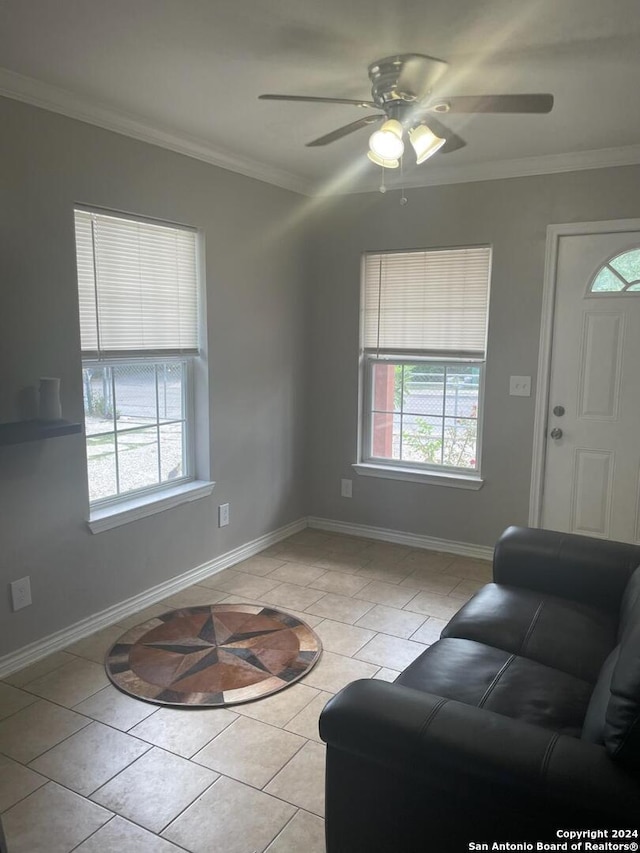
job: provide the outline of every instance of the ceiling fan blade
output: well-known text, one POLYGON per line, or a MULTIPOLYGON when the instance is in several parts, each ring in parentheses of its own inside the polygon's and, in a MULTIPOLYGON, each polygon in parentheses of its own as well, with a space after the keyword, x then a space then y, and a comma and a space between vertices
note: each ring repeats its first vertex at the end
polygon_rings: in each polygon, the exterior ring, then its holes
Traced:
POLYGON ((373 101, 323 97, 269 94, 263 94, 257 97, 263 100, 290 101, 317 103, 324 103, 343 104, 355 106, 363 108, 377 108, 377 106, 373 101))
POLYGON ((324 146, 364 127, 386 118, 385 114, 378 114, 373 116, 368 116, 341 127, 329 133, 306 144, 307 147, 313 147, 324 146))
POLYGON ((429 111, 448 113, 550 113, 554 103, 554 97, 550 94, 515 94, 513 95, 453 96, 449 98, 444 98, 440 101, 434 101, 429 107, 429 111))
POLYGON ((439 153, 450 153, 466 146, 467 142, 431 115, 428 115, 423 121, 435 134, 441 138, 446 138, 445 144, 439 149, 439 153))

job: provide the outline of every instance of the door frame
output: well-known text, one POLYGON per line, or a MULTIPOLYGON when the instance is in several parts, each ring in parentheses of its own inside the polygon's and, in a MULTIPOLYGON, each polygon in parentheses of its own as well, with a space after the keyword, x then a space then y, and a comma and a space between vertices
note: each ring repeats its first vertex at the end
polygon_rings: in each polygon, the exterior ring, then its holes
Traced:
POLYGON ((537 376, 537 388, 535 406, 534 431, 529 517, 529 527, 540 527, 542 515, 546 452, 546 427, 548 418, 552 357, 552 346, 555 315, 556 284, 559 242, 561 237, 596 234, 617 233, 629 230, 640 231, 640 218, 557 224, 547 226, 544 279, 537 376))

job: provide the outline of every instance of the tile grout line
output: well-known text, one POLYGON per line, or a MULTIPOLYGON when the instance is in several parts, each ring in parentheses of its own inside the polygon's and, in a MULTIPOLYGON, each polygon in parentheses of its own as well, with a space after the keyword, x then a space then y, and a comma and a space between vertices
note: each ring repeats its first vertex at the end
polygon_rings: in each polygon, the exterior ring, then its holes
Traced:
POLYGON ((108 819, 102 826, 97 828, 97 829, 71 849, 68 853, 73 853, 79 849, 84 844, 104 829, 111 823, 118 818, 124 820, 162 840, 169 844, 173 844, 177 850, 183 851, 183 853, 194 853, 176 842, 171 842, 167 839, 161 838, 158 833, 154 833, 146 828, 117 813, 113 813, 111 818, 108 819))
POLYGON ((112 821, 116 819, 117 816, 114 812, 111 817, 101 826, 97 828, 86 837, 76 844, 68 853, 73 853, 83 844, 103 829, 109 825, 112 821))
MULTIPOLYGON (((294 813, 287 823, 290 822, 298 811, 305 811, 314 816, 319 818, 324 821, 324 816, 311 811, 295 804, 275 794, 269 793, 260 788, 259 788, 252 784, 235 778, 226 774, 219 773, 217 778, 190 803, 175 816, 159 833, 153 833, 166 840, 175 843, 162 834, 183 814, 198 801, 220 781, 220 780, 225 779, 250 788, 255 791, 277 800, 296 809, 294 813)), ((266 784, 269 784, 289 763, 295 756, 292 756, 274 775, 266 784)), ((281 833, 279 832, 269 840, 268 844, 272 844, 273 840, 281 833)), ((305 738, 307 743, 312 743, 314 742, 305 738)), ((124 819, 130 820, 128 817, 124 819)), ((192 853, 192 851, 188 851, 188 853, 192 853)), ((141 825, 136 823, 139 827, 141 825)), ((304 746, 299 749, 305 748, 304 746)), ((132 820, 131 822, 136 822, 132 820)))
MULTIPOLYGON (((89 804, 97 806, 110 813, 111 815, 96 831, 102 828, 114 818, 118 814, 91 800, 86 796, 75 791, 63 783, 46 777, 42 777, 45 778, 45 783, 24 797, 19 801, 1 813, 4 816, 16 806, 47 786, 48 785, 57 786, 67 792, 89 803, 89 804)), ((79 844, 83 843, 86 839, 85 837, 79 844)), ((75 846, 72 850, 76 850, 75 846)))
POLYGON ((311 740, 297 733, 281 728, 278 730, 287 734, 291 734, 302 739, 304 741, 279 769, 275 771, 271 777, 260 787, 254 784, 238 778, 227 773, 223 773, 205 765, 199 765, 218 773, 222 776, 232 779, 235 781, 248 786, 263 793, 267 793, 264 789, 288 764, 311 740))
MULTIPOLYGON (((54 699, 35 693, 31 690, 26 687, 24 688, 19 688, 22 689, 30 695, 34 696, 38 699, 42 700, 47 701, 65 708, 68 710, 72 710, 68 706, 62 705, 62 703, 54 699)), ((106 687, 113 682, 109 681, 105 684, 88 694, 76 703, 76 705, 90 698, 95 695, 106 687)), ((86 658, 82 658, 78 656, 76 656, 78 660, 86 662, 96 663, 95 661, 91 661, 86 658)), ((47 673, 46 675, 53 674, 51 673, 47 673)), ((69 665, 69 661, 65 666, 69 665)), ((96 664, 99 666, 101 664, 96 664)), ((54 672, 58 670, 54 670, 54 672)))
POLYGON ((33 772, 38 773, 50 781, 61 785, 84 799, 90 799, 93 794, 145 755, 154 746, 141 739, 131 736, 126 733, 111 727, 113 731, 132 737, 143 745, 148 747, 143 752, 122 768, 102 782, 93 790, 86 794, 80 793, 54 778, 48 777, 45 773, 30 766, 33 762, 43 757, 81 732, 85 731, 93 724, 102 724, 98 721, 91 719, 88 726, 87 724, 52 746, 48 748, 29 762, 25 767, 33 772))
MULTIPOLYGON (((376 632, 363 626, 352 624, 345 627, 352 627, 361 630, 374 632, 374 636, 365 641, 353 652, 349 655, 343 655, 346 657, 353 658, 355 654, 359 651, 369 642, 375 638, 376 632)), ((327 618, 324 618, 322 622, 317 625, 316 628, 320 628, 324 622, 331 622, 338 621, 327 618)), ((333 652, 335 654, 344 654, 341 652, 333 652)), ((323 652, 325 648, 325 645, 323 641, 323 652)), ((345 625, 345 623, 338 622, 341 625, 345 625)), ((328 648, 327 651, 331 652, 328 648)))
MULTIPOLYGON (((9 680, 13 675, 18 674, 20 670, 8 676, 7 679, 2 679, 1 682, 17 689, 24 690, 27 692, 26 689, 27 685, 31 683, 41 677, 51 674, 66 665, 72 662, 70 661, 66 661, 54 667, 50 670, 40 676, 35 676, 23 685, 16 685, 12 684, 9 680)), ((63 652, 66 654, 72 655, 74 657, 79 657, 73 653, 67 652, 62 648, 59 652, 55 652, 52 654, 63 652)), ((46 661, 46 658, 41 659, 46 661)), ((31 665, 37 665, 38 661, 36 664, 31 665)))
MULTIPOLYGON (((186 811, 198 801, 218 783, 223 778, 223 774, 218 774, 218 777, 215 779, 189 803, 183 808, 172 818, 157 832, 153 833, 156 835, 171 843, 176 843, 171 840, 161 835, 186 811)), ((206 768, 210 770, 212 768, 206 768)), ((124 819, 130 819, 129 817, 124 819)), ((177 845, 181 847, 183 845, 177 845)))
MULTIPOLYGON (((70 738, 77 734, 85 729, 95 721, 90 718, 84 717, 84 715, 79 715, 88 721, 85 724, 73 732, 72 732, 64 737, 59 741, 51 746, 46 748, 43 752, 39 753, 31 759, 26 763, 17 759, 5 752, 0 752, 1 754, 17 763, 21 766, 26 768, 32 771, 32 772, 39 773, 39 772, 29 766, 31 762, 35 761, 42 756, 46 754, 52 749, 68 740, 70 738)), ((71 710, 63 706, 56 706, 62 708, 65 710, 71 710)), ((47 699, 42 701, 48 701, 47 699)), ((26 709, 20 709, 25 711, 26 709)))
MULTIPOLYGON (((304 808, 288 800, 287 801, 284 797, 264 791, 262 792, 266 794, 295 807, 297 809, 304 808)), ((286 768, 301 750, 300 750, 287 761, 267 784, 270 784, 279 774, 283 772, 286 768)), ((326 757, 326 748, 324 744, 320 744, 305 737, 306 742, 305 746, 309 744, 314 744, 324 749, 326 757)), ((309 809, 303 809, 315 815, 323 820, 325 819, 324 812, 321 816, 309 809)))
POLYGON ((285 824, 273 838, 268 842, 267 846, 263 847, 262 853, 268 853, 268 849, 282 834, 300 812, 304 810, 299 807, 296 807, 296 811, 294 813, 285 824))
MULTIPOLYGON (((249 715, 244 715, 238 712, 240 716, 246 716, 247 718, 256 720, 260 722, 263 722, 268 725, 271 725, 275 728, 279 728, 283 729, 287 725, 300 713, 306 709, 317 697, 316 695, 306 702, 304 706, 294 713, 293 716, 280 726, 268 722, 256 717, 252 717, 249 715)), ((313 687, 304 683, 304 679, 308 673, 306 673, 304 677, 290 686, 303 685, 312 690, 317 694, 320 692, 318 688, 313 687)), ((315 666, 319 662, 320 657, 314 666, 311 670, 308 670, 310 673, 315 666)), ((249 705, 252 703, 249 702, 245 703, 237 703, 240 704, 245 704, 249 705)), ((268 696, 264 698, 269 698, 268 696)), ((233 707, 232 705, 228 707, 233 707)))
MULTIPOLYGON (((329 621, 333 621, 339 624, 373 632, 373 636, 367 640, 357 649, 350 654, 343 654, 341 651, 332 653, 347 660, 361 661, 355 656, 370 642, 381 636, 418 643, 421 641, 411 639, 415 634, 424 627, 428 620, 434 618, 439 619, 446 618, 440 615, 411 610, 409 608, 414 599, 422 593, 436 595, 439 597, 450 599, 452 604, 457 604, 461 607, 468 598, 457 597, 452 594, 457 589, 466 581, 473 583, 478 583, 477 578, 471 578, 463 576, 459 577, 455 575, 448 576, 453 578, 457 581, 452 590, 448 593, 442 593, 422 588, 417 588, 409 601, 401 607, 396 607, 379 602, 370 602, 365 599, 359 597, 359 593, 370 584, 376 582, 389 583, 395 587, 401 588, 402 582, 410 578, 413 573, 419 571, 419 567, 410 570, 408 575, 401 580, 390 583, 391 579, 384 580, 374 577, 359 574, 360 571, 380 561, 372 560, 365 560, 364 564, 359 566, 337 565, 329 567, 316 565, 321 561, 330 561, 335 559, 338 564, 340 560, 340 552, 328 551, 326 556, 316 558, 314 563, 305 563, 305 559, 309 555, 303 555, 303 559, 299 559, 292 558, 286 559, 277 556, 265 555, 277 560, 282 560, 281 565, 273 568, 265 575, 254 575, 250 572, 243 572, 253 578, 262 577, 268 577, 272 581, 277 581, 276 586, 285 583, 292 583, 304 589, 312 589, 323 593, 317 601, 297 611, 303 616, 306 614, 309 616, 319 617, 309 610, 328 595, 335 595, 347 599, 368 604, 369 606, 361 616, 353 622, 346 621, 340 618, 336 618, 335 614, 328 616, 320 616, 320 621, 314 628, 320 628, 323 623, 329 621), (356 624, 360 620, 372 611, 376 606, 389 606, 394 610, 401 612, 414 613, 422 617, 422 623, 407 637, 401 637, 383 630, 370 629, 356 624), (279 578, 271 577, 274 572, 288 564, 295 564, 297 561, 303 565, 309 565, 322 571, 318 577, 304 584, 285 580, 279 578), (353 592, 333 592, 330 590, 320 590, 312 585, 332 574, 330 573, 343 574, 350 577, 357 577, 364 581, 364 586, 353 592)), ((159 707, 142 720, 135 722, 127 728, 123 729, 97 719, 90 717, 84 713, 74 710, 78 705, 96 695, 105 688, 109 687, 109 683, 102 686, 81 699, 75 706, 68 707, 59 701, 49 699, 45 696, 41 696, 28 689, 31 683, 41 677, 55 672, 66 664, 62 663, 42 676, 36 676, 24 685, 19 686, 13 685, 9 685, 33 697, 34 701, 23 708, 19 709, 4 719, 10 719, 14 714, 19 713, 39 701, 45 701, 76 714, 88 721, 81 728, 64 738, 57 744, 47 749, 31 760, 34 761, 38 758, 45 755, 50 751, 78 733, 86 729, 91 723, 96 722, 122 734, 126 734, 148 747, 143 753, 96 788, 93 794, 143 757, 154 747, 201 767, 212 770, 194 760, 195 755, 212 743, 215 739, 229 728, 233 723, 242 718, 251 720, 270 726, 277 731, 285 732, 289 732, 301 738, 301 744, 280 769, 275 772, 260 788, 256 786, 241 780, 235 780, 238 784, 245 785, 253 789, 266 794, 282 802, 292 806, 295 810, 292 816, 268 843, 267 846, 273 843, 274 839, 277 838, 298 814, 303 811, 313 816, 318 816, 317 813, 313 812, 287 800, 280 796, 273 794, 269 794, 264 790, 279 774, 283 772, 308 744, 315 744, 322 747, 322 744, 312 739, 291 731, 286 728, 289 725, 301 714, 323 693, 327 693, 330 695, 335 695, 335 691, 306 684, 315 692, 313 696, 289 718, 280 724, 277 724, 246 715, 242 714, 237 715, 235 720, 223 727, 223 729, 215 735, 203 745, 199 747, 193 755, 187 757, 157 744, 135 735, 129 734, 134 728, 147 720, 149 720, 162 709, 159 707)), ((227 778, 234 779, 234 777, 229 777, 224 774, 218 774, 218 778, 213 782, 187 806, 181 811, 162 829, 157 833, 153 833, 144 826, 143 829, 158 837, 161 837, 160 833, 164 832, 183 812, 197 801, 208 791, 222 778, 227 778)), ((92 794, 88 795, 79 794, 71 789, 67 789, 66 786, 54 780, 48 780, 44 774, 39 774, 44 781, 32 792, 11 806, 11 808, 48 784, 56 784, 65 789, 89 802, 95 802, 89 798, 92 794)), ((90 657, 86 657, 76 652, 65 651, 65 653, 77 659, 98 663, 90 657)), ((371 676, 372 678, 379 674, 387 666, 377 663, 373 663, 375 670, 371 676)), ((217 590, 226 597, 235 595, 235 593, 224 590, 217 590)), ((38 772, 16 760, 8 756, 10 760, 16 761, 16 764, 27 768, 33 772, 38 772)), ((390 562, 389 566, 396 565, 408 556, 408 554, 399 560, 390 562)), ((112 821, 116 813, 112 813, 111 817, 106 821, 102 828, 112 821)), ((266 606, 283 606, 274 602, 267 602, 266 606)), ((347 561, 350 556, 354 556, 356 560, 358 559, 355 555, 347 553, 344 555, 347 561)), ((320 541, 318 544, 321 550, 322 543, 320 541)), ((305 684, 305 680, 301 680, 300 684, 305 684)), ((138 825, 135 821, 131 821, 132 824, 138 825)), ((236 574, 242 573, 241 568, 236 574)), ((454 558, 449 565, 456 561, 454 558)), ((126 821, 130 819, 122 816, 126 821)), ((108 812, 111 810, 102 807, 108 812)), ((370 665, 372 662, 364 661, 370 665)), ((371 545, 366 545, 365 550, 371 545)), ((229 567, 232 572, 234 567, 229 567)), ((228 706, 231 710, 234 706, 228 706)), ((289 608, 284 605, 285 610, 289 608)), ((431 644, 420 644, 427 646, 431 644)), ((117 626, 121 627, 126 630, 124 626, 117 626)), ((236 566, 244 561, 240 561, 236 566)), ((344 536, 344 538, 353 538, 344 536)), ((71 663, 71 660, 65 663, 71 663)), ((255 556, 259 556, 258 552, 255 556)), ((296 610, 298 608, 290 608, 296 610)), ((76 845, 75 849, 80 845, 76 845)))
MULTIPOLYGON (((290 732, 283 727, 291 722, 298 714, 294 714, 282 727, 271 723, 265 722, 265 721, 250 717, 245 717, 240 715, 237 720, 232 721, 223 731, 227 731, 233 724, 237 722, 241 719, 249 719, 263 724, 269 726, 277 731, 283 731, 297 736, 308 742, 309 742, 309 739, 302 735, 298 735, 298 734, 294 732, 290 732)), ((207 769, 213 770, 216 772, 221 772, 214 769, 216 768, 212 768, 207 765, 205 765, 200 762, 195 761, 195 756, 204 749, 212 743, 219 735, 224 732, 221 732, 213 738, 206 744, 200 749, 196 752, 192 758, 187 760, 193 761, 200 766, 204 767, 207 769)), ((314 696, 298 713, 305 709, 312 701, 314 701, 317 696, 314 696)), ((239 779, 235 781, 241 782, 244 784, 248 784, 252 787, 256 787, 250 783, 246 783, 239 779)), ((322 692, 317 688, 312 688, 319 693, 322 692)), ((296 754, 304 745, 304 744, 296 750, 296 754)), ((281 771, 276 771, 275 775, 281 771)), ((225 773, 220 775, 226 775, 225 773)), ((234 776, 229 778, 235 778, 234 776)), ((261 790, 259 787, 257 790, 261 790)), ((289 758, 286 763, 290 760, 289 758)))
MULTIPOLYGON (((296 809, 288 823, 290 822, 298 811, 304 811, 324 821, 324 816, 290 802, 282 797, 265 791, 250 783, 235 778, 226 774, 220 773, 202 765, 198 764, 199 766, 217 773, 218 777, 211 783, 189 803, 182 809, 165 825, 157 832, 151 830, 134 819, 111 809, 91 799, 91 795, 86 795, 80 794, 61 782, 43 777, 45 779, 44 783, 11 806, 1 814, 5 814, 18 804, 49 784, 56 785, 74 795, 112 814, 97 830, 78 843, 69 853, 73 853, 74 850, 94 834, 102 829, 116 817, 119 817, 152 834, 176 846, 187 853, 193 853, 193 852, 174 841, 162 835, 182 814, 199 800, 217 783, 222 779, 227 779, 250 788, 255 791, 277 800, 296 809)), ((268 785, 289 763, 308 743, 318 743, 307 738, 302 738, 306 741, 288 761, 264 784, 268 785)), ((282 830, 281 830, 269 840, 268 844, 272 843, 282 830)), ((135 763, 144 756, 141 755, 132 762, 128 767, 135 763)), ((128 768, 123 768, 122 772, 128 768)), ((100 789, 101 785, 96 791, 100 789)))
MULTIPOLYGON (((152 748, 156 748, 182 759, 186 761, 193 761, 200 766, 210 770, 213 769, 194 760, 197 753, 204 749, 209 745, 221 734, 225 731, 239 719, 251 719, 269 726, 280 731, 288 731, 284 727, 290 723, 296 716, 307 708, 317 697, 321 692, 332 692, 330 691, 323 691, 319 688, 314 687, 310 685, 304 685, 316 693, 305 704, 280 726, 276 724, 236 712, 231 712, 238 714, 237 718, 226 724, 223 729, 207 741, 190 756, 185 756, 170 749, 136 735, 131 734, 131 730, 141 723, 150 719, 158 713, 164 707, 170 706, 159 706, 149 715, 125 730, 120 729, 110 724, 94 718, 75 710, 76 706, 68 707, 41 697, 37 697, 36 701, 16 711, 0 722, 1 723, 24 710, 40 701, 45 701, 62 709, 78 715, 87 722, 78 729, 62 738, 62 739, 35 756, 26 763, 4 752, 0 753, 17 764, 43 776, 48 781, 56 781, 47 777, 42 773, 29 766, 32 762, 45 755, 91 725, 96 724, 102 725, 117 733, 126 735, 149 747, 147 750, 115 774, 108 780, 98 786, 97 790, 113 778, 136 762, 152 748)), ((233 708, 233 705, 223 706, 227 710, 233 708)), ((289 733, 295 734, 299 737, 305 737, 293 732, 289 733)), ((303 684, 304 680, 298 682, 298 684, 303 684)), ((91 698, 92 694, 86 698, 91 698)), ((245 705, 251 703, 241 703, 245 705)), ((78 794, 80 797, 85 795, 78 794)), ((306 737, 305 740, 310 740, 306 737)), ((349 657, 344 655, 342 657, 349 657)), ((77 794, 79 792, 73 791, 77 794)), ((84 698, 81 702, 85 701, 84 698)))
MULTIPOLYGON (((104 721, 90 716, 83 712, 76 710, 79 705, 96 695, 108 687, 115 686, 110 682, 94 693, 90 694, 84 699, 70 707, 53 700, 33 694, 28 694, 36 697, 36 702, 22 708, 7 717, 0 720, 0 726, 11 717, 33 705, 38 701, 43 701, 87 719, 87 724, 47 749, 42 753, 32 759, 32 761, 44 754, 85 728, 92 723, 98 723, 122 734, 130 735, 131 729, 135 728, 139 723, 151 718, 160 710, 166 706, 159 706, 146 717, 139 721, 134 723, 127 729, 123 729, 104 721)), ((149 743, 135 735, 131 736, 146 743, 149 743)), ((23 766, 27 766, 16 759, 12 759, 23 766)), ((0 753, 9 758, 13 758, 5 753, 0 753)), ((135 699, 135 697, 122 693, 126 696, 135 699)))
MULTIPOLYGON (((40 784, 33 790, 21 797, 14 803, 13 803, 7 808, 0 812, 0 816, 6 813, 42 788, 52 781, 42 774, 37 774, 42 776, 43 782, 40 784)), ((31 769, 16 761, 19 766, 31 769)), ((9 757, 3 754, 4 757, 9 758, 9 757)), ((38 771, 30 771, 35 773, 38 771)), ((9 759, 14 761, 16 759, 9 759)))
MULTIPOLYGON (((214 740, 236 722, 239 717, 225 725, 221 730, 203 745, 197 748, 192 755, 186 756, 167 747, 151 741, 146 740, 138 735, 130 735, 153 747, 161 750, 182 759, 186 761, 193 761, 195 756, 203 749, 207 747, 214 740)), ((139 722, 130 728, 134 728, 152 718, 158 712, 155 712, 150 715, 139 722)), ((159 711, 168 706, 161 706, 157 709, 159 711)), ((219 706, 227 709, 233 706, 219 706)), ((214 711, 215 707, 211 706, 210 710, 214 711)), ((131 734, 129 729, 126 734, 131 734)), ((196 762, 200 766, 206 766, 196 762)))

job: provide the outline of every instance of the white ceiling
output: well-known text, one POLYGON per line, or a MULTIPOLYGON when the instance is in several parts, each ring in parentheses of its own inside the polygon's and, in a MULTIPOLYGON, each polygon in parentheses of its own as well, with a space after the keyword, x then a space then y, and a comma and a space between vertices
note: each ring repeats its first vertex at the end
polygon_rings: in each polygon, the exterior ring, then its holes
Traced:
POLYGON ((552 92, 556 102, 551 115, 448 116, 445 122, 468 141, 466 149, 437 156, 420 166, 406 165, 405 183, 419 185, 640 162, 640 2, 634 0, 331 0, 0 0, 0 92, 179 150, 237 171, 304 192, 373 189, 380 183, 380 170, 365 158, 369 130, 363 129, 324 148, 306 148, 304 143, 364 115, 357 107, 257 101, 259 93, 270 92, 369 99, 368 64, 393 53, 423 52, 451 63, 442 87, 445 94, 552 92))

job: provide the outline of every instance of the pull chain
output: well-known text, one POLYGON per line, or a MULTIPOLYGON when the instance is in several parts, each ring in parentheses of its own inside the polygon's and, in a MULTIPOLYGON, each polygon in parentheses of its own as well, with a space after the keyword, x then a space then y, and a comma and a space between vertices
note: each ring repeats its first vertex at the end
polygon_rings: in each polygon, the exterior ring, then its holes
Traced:
POLYGON ((408 200, 405 194, 404 182, 403 163, 403 157, 401 157, 400 160, 401 184, 401 194, 400 205, 403 206, 407 204, 408 200))

